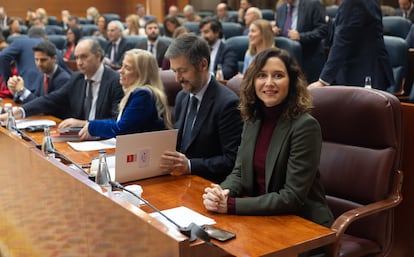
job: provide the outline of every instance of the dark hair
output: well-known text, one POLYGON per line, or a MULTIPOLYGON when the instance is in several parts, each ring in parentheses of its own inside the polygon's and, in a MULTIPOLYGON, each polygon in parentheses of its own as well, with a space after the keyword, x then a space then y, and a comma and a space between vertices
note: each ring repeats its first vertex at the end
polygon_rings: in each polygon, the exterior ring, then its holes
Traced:
POLYGON ((173 36, 174 31, 169 31, 167 28, 167 22, 169 22, 176 25, 175 29, 176 28, 180 26, 182 26, 181 25, 177 17, 173 15, 168 15, 164 18, 163 22, 164 30, 164 36, 171 37, 173 36))
POLYGON ((154 23, 158 25, 158 23, 157 19, 153 18, 149 19, 145 24, 145 28, 146 30, 147 26, 154 23))
POLYGON ((79 24, 80 22, 79 18, 76 16, 70 15, 72 16, 69 16, 68 20, 75 20, 76 24, 79 24))
POLYGON ((53 57, 52 58, 57 55, 56 47, 53 43, 48 40, 44 40, 32 48, 34 52, 39 51, 37 52, 42 52, 49 56, 49 57, 53 57))
POLYGON ((69 30, 71 30, 75 37, 75 46, 82 37, 82 33, 81 29, 77 26, 72 26, 74 25, 70 26, 69 26, 66 32, 69 30))
POLYGON ((176 58, 182 55, 185 55, 191 64, 194 66, 198 65, 205 58, 210 64, 210 52, 208 44, 203 38, 199 37, 192 33, 188 33, 182 35, 178 37, 174 40, 172 42, 165 53, 165 57, 169 59, 176 58))
POLYGON ((219 38, 222 38, 223 36, 223 28, 221 23, 218 19, 211 17, 206 17, 200 22, 199 27, 200 31, 205 25, 210 24, 210 27, 213 32, 219 34, 219 38))
POLYGON ((47 34, 45 30, 41 27, 36 26, 32 26, 28 31, 28 37, 33 38, 47 38, 47 34))
POLYGON ((312 99, 307 87, 307 82, 303 73, 295 58, 293 57, 285 50, 277 48, 269 48, 257 54, 244 75, 241 85, 240 96, 240 104, 239 106, 241 114, 244 120, 254 122, 260 113, 259 108, 261 102, 258 98, 255 92, 255 85, 254 85, 257 74, 262 70, 268 60, 273 57, 279 58, 285 64, 289 79, 289 91, 283 105, 283 117, 287 119, 294 119, 303 113, 309 112, 312 107, 312 99))

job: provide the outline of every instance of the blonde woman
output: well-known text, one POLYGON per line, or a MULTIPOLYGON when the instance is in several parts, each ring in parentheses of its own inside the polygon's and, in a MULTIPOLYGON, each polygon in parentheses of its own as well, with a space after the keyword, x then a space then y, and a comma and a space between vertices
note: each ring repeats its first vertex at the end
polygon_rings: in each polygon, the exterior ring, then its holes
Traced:
POLYGON ((34 12, 36 12, 36 16, 40 19, 43 24, 46 25, 48 24, 48 16, 46 10, 43 8, 39 8, 34 12))
MULTIPOLYGON (((140 33, 140 28, 139 19, 138 15, 134 14, 132 14, 127 16, 125 21, 127 28, 124 30, 123 35, 126 36, 135 35, 139 35, 143 33, 140 33)), ((145 32, 143 32, 144 34, 145 36, 145 32)))
POLYGON ((154 56, 147 51, 139 49, 132 49, 126 52, 120 71, 120 83, 122 86, 125 94, 119 105, 119 115, 117 120, 93 120, 88 122, 82 129, 79 134, 82 139, 87 139, 93 136, 98 136, 104 138, 111 138, 120 135, 168 129, 172 128, 172 124, 168 107, 167 100, 159 74, 158 64, 154 56))
POLYGON ((264 50, 275 46, 274 41, 274 36, 270 22, 263 19, 259 19, 252 22, 250 26, 248 35, 249 39, 249 47, 245 54, 243 70, 243 74, 245 73, 248 67, 256 54, 264 50))

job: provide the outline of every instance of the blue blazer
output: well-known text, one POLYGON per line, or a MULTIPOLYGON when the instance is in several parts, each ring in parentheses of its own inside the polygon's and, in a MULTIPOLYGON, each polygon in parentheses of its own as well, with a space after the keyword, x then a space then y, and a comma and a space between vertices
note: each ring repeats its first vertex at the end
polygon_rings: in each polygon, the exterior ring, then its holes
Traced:
MULTIPOLYGON (((214 182, 221 182, 231 171, 234 165, 237 151, 240 141, 240 136, 242 128, 242 120, 238 108, 239 99, 235 93, 226 87, 220 84, 212 77, 201 102, 193 128, 189 145, 183 152, 191 163, 191 172, 214 182)), ((189 94, 181 90, 177 95, 175 109, 175 127, 179 129, 177 143, 177 152, 181 147, 181 141, 187 110, 187 106, 189 102, 189 94)))
MULTIPOLYGON (((48 94, 37 98, 27 103, 22 106, 27 116, 36 115, 42 113, 49 115, 53 115, 62 119, 70 118, 83 119, 83 104, 86 88, 85 83, 85 75, 79 72, 75 72, 67 83, 63 87, 48 94)), ((118 106, 120 101, 124 95, 124 93, 119 82, 119 73, 109 68, 105 67, 100 85, 96 106, 95 119, 116 119, 118 112, 118 106)))
POLYGON ((143 88, 137 88, 130 95, 119 120, 95 120, 89 121, 88 130, 89 134, 93 136, 98 136, 104 138, 110 138, 118 136, 116 135, 121 135, 160 130, 165 129, 164 121, 158 114, 156 107, 156 100, 154 95, 149 89, 143 88))
MULTIPOLYGON (((38 75, 42 73, 37 69, 34 60, 34 54, 32 48, 41 42, 44 39, 38 38, 17 38, 8 46, 0 52, 0 74, 3 78, 4 81, 8 81, 11 73, 10 64, 13 59, 16 63, 18 73, 24 80, 27 85, 26 88, 33 92, 35 91, 36 87, 31 82, 36 80, 38 75)), ((73 72, 71 71, 63 60, 61 53, 57 50, 57 64, 70 74, 73 72)))
POLYGON ((259 119, 254 122, 246 122, 243 129, 241 144, 239 148, 234 169, 221 185, 222 189, 230 189, 230 196, 236 198, 235 205, 237 214, 244 215, 265 215, 294 214, 328 227, 333 222, 333 217, 325 199, 325 193, 320 180, 319 165, 322 142, 322 137, 319 123, 309 114, 303 114, 294 120, 279 119, 273 133, 268 149, 265 166, 265 184, 266 194, 255 196, 254 157, 256 142, 261 126, 262 121, 259 119))
POLYGON ((344 0, 338 9, 335 21, 335 28, 332 46, 331 46, 328 58, 319 78, 331 84, 363 86, 365 76, 371 76, 372 80, 372 87, 377 89, 384 90, 394 84, 393 73, 388 54, 385 47, 383 38, 382 15, 378 0, 344 0))
MULTIPOLYGON (((68 73, 60 67, 58 65, 57 69, 53 75, 49 80, 49 84, 47 93, 49 93, 59 89, 65 85, 66 83, 70 78, 70 74, 68 73)), ((23 103, 26 103, 40 96, 46 95, 44 93, 44 74, 42 73, 37 76, 37 80, 32 83, 28 82, 28 84, 33 84, 33 87, 35 87, 35 90, 24 99, 23 103)), ((15 102, 18 102, 18 98, 16 98, 15 102)), ((26 81, 25 84, 27 84, 26 81)))
POLYGON ((217 54, 214 65, 214 70, 217 71, 217 66, 218 64, 222 64, 222 68, 223 74, 225 80, 229 80, 230 79, 238 73, 238 64, 237 53, 229 47, 223 42, 220 42, 219 48, 217 52, 217 54))

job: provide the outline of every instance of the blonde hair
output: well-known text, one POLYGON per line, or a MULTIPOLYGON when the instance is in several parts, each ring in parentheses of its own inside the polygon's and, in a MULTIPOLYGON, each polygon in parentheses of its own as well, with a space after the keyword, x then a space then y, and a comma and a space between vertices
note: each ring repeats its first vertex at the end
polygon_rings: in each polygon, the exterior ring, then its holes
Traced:
POLYGON ((37 17, 40 19, 43 24, 47 25, 48 23, 48 16, 46 10, 43 8, 37 8, 35 12, 37 17))
MULTIPOLYGON (((257 19, 252 22, 250 26, 255 25, 261 33, 263 42, 265 49, 276 46, 275 45, 274 40, 274 36, 270 22, 264 19, 257 19)), ((257 52, 257 48, 249 43, 248 53, 253 56, 258 53, 257 52)))
POLYGON ((132 25, 131 29, 130 27, 126 28, 128 29, 128 35, 139 35, 140 24, 139 23, 139 19, 138 15, 134 14, 131 14, 126 17, 126 21, 131 21, 132 25))
POLYGON ((120 103, 119 108, 120 114, 125 107, 125 106, 130 95, 135 89, 140 88, 145 88, 151 91, 151 92, 155 97, 158 116, 164 120, 165 127, 169 129, 173 128, 170 113, 167 102, 167 99, 162 82, 160 78, 158 64, 155 58, 152 54, 147 51, 140 49, 132 49, 125 52, 125 57, 130 56, 133 63, 133 66, 137 73, 138 77, 137 81, 131 86, 124 90, 125 94, 120 103))

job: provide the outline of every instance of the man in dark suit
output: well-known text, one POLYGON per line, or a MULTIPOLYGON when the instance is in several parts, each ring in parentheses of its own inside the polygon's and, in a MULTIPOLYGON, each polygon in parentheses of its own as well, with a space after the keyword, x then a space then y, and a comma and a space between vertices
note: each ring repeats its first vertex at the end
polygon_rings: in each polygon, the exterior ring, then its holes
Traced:
MULTIPOLYGON (((35 81, 37 77, 41 74, 37 68, 35 64, 33 52, 32 48, 43 40, 47 38, 46 31, 42 28, 34 26, 29 29, 28 34, 29 38, 15 39, 13 42, 0 52, 0 74, 4 81, 8 81, 11 73, 10 63, 14 60, 17 67, 18 73, 25 81, 35 81)), ((72 72, 63 60, 61 53, 58 50, 57 54, 58 60, 57 58, 58 65, 66 71, 71 74, 72 72)), ((33 92, 37 88, 32 84, 30 83, 26 85, 26 88, 33 92)))
POLYGON ((210 73, 215 74, 217 79, 223 79, 228 80, 238 73, 238 68, 237 53, 228 47, 226 45, 221 39, 223 34, 222 24, 216 19, 207 17, 201 21, 199 26, 202 37, 206 40, 209 45, 211 53, 210 56, 210 64, 209 69, 210 73), (222 68, 223 77, 219 78, 216 73, 219 63, 222 68))
POLYGON ((107 30, 108 42, 107 46, 105 50, 105 55, 104 64, 114 69, 118 69, 121 67, 124 53, 130 49, 134 48, 134 45, 128 42, 123 36, 123 26, 121 22, 116 20, 110 22, 107 26, 107 30))
POLYGON ((238 97, 229 89, 217 82, 209 71, 210 52, 207 43, 202 39, 192 34, 184 34, 173 41, 167 51, 166 57, 170 59, 171 68, 176 74, 176 80, 181 83, 183 90, 178 93, 175 104, 175 127, 179 129, 176 151, 166 151, 162 157, 160 168, 169 171, 174 175, 185 174, 189 173, 198 175, 217 183, 222 181, 231 171, 234 165, 237 149, 240 143, 240 136, 242 128, 242 122, 240 114, 237 108, 239 101, 238 97))
POLYGON ((409 20, 414 23, 414 3, 411 1, 413 0, 398 0, 399 5, 401 12, 401 16, 409 20))
POLYGON ((372 87, 381 90, 385 90, 394 84, 393 73, 388 54, 384 44, 381 9, 377 0, 344 0, 338 9, 338 12, 335 19, 335 27, 332 46, 331 46, 328 58, 325 64, 318 81, 312 83, 309 87, 318 87, 332 85, 364 86, 364 78, 369 75, 372 79, 372 87))
MULTIPOLYGON (((79 42, 75 49, 76 60, 79 71, 73 74, 68 82, 61 88, 46 95, 37 98, 25 104, 20 108, 14 110, 15 117, 19 118, 27 116, 36 115, 42 113, 56 116, 64 120, 58 126, 62 128, 67 127, 83 127, 90 119, 115 119, 118 114, 118 106, 120 101, 124 94, 119 82, 119 74, 111 69, 105 67, 102 63, 103 55, 103 51, 98 42, 91 39, 84 39, 79 42), (90 103, 89 107, 85 103, 90 103)), ((4 120, 8 117, 1 115, 0 120, 4 120)))
POLYGON ((148 21, 145 25, 145 32, 147 36, 147 41, 143 40, 139 41, 136 46, 135 48, 146 50, 152 53, 155 57, 158 63, 158 67, 162 67, 162 65, 165 53, 166 52, 169 45, 170 44, 166 42, 168 41, 160 40, 159 38, 160 32, 157 21, 154 19, 148 21))
POLYGON ((27 81, 26 84, 32 84, 36 89, 32 92, 25 87, 25 82, 23 78, 19 76, 14 76, 9 79, 7 84, 10 91, 13 93, 15 102, 20 102, 25 103, 58 89, 65 85, 71 75, 56 64, 57 58, 57 53, 55 45, 51 42, 47 40, 43 40, 37 45, 33 47, 35 63, 40 73, 35 81, 27 81))
POLYGON ((308 82, 312 82, 318 79, 324 63, 324 51, 322 41, 326 37, 328 29, 327 24, 325 21, 324 9, 319 0, 311 0, 303 1, 291 0, 287 0, 276 10, 276 23, 273 29, 276 36, 284 36, 293 40, 300 42, 302 48, 303 66, 308 82))

